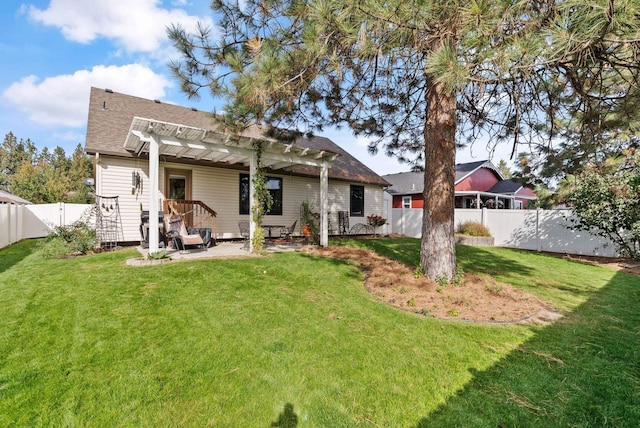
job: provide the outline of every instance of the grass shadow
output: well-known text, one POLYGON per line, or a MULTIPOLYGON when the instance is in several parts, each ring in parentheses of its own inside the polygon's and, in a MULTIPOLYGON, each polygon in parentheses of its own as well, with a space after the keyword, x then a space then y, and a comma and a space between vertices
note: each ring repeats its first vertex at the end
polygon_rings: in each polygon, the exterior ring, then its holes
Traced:
POLYGON ((13 244, 0 250, 0 273, 6 271, 23 260, 25 258, 31 254, 36 250, 38 244, 37 240, 30 239, 28 240, 24 240, 13 244))
POLYGON ((321 256, 315 254, 299 253, 300 256, 311 261, 315 263, 328 263, 335 266, 353 266, 357 268, 347 273, 346 272, 347 278, 352 278, 358 281, 362 281, 364 278, 363 276, 364 274, 361 266, 354 262, 334 257, 321 256))
POLYGON ((509 274, 524 277, 528 277, 535 272, 534 268, 526 263, 523 263, 521 258, 517 257, 508 257, 505 255, 513 255, 518 253, 510 252, 506 253, 502 251, 499 253, 486 247, 477 247, 461 245, 456 245, 457 266, 467 272, 494 276, 499 272, 509 272, 509 274))
POLYGON ((640 416, 640 312, 637 305, 640 300, 640 278, 618 272, 609 283, 564 319, 541 330, 530 340, 486 371, 473 373, 473 380, 462 390, 433 412, 418 422, 416 428, 449 426, 490 427, 538 426, 551 427, 578 426, 582 427, 609 426, 637 426, 640 416))
MULTIPOLYGON (((534 269, 526 264, 519 261, 516 257, 510 258, 504 256, 504 252, 500 253, 479 247, 456 245, 457 265, 467 272, 494 275, 498 272, 507 271, 515 275, 524 276, 531 275, 534 269)), ((382 238, 380 239, 341 239, 331 243, 337 245, 347 245, 372 250, 381 255, 400 262, 410 267, 414 267, 420 264, 420 239, 414 238, 382 238)))
POLYGON ((379 238, 375 239, 369 238, 341 238, 332 240, 331 245, 345 245, 372 250, 383 256, 399 261, 409 266, 415 266, 419 264, 420 256, 420 240, 415 238, 379 238))

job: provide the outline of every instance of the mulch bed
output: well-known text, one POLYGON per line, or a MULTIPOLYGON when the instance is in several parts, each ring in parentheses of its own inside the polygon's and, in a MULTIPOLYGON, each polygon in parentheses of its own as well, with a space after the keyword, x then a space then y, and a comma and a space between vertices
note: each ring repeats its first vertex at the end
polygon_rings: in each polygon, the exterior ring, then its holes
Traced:
POLYGON ((401 263, 388 259, 368 250, 341 246, 324 247, 306 247, 302 250, 311 254, 342 259, 358 264, 366 271, 364 284, 367 290, 382 301, 401 309, 428 316, 450 319, 484 322, 547 322, 557 319, 562 316, 543 301, 531 294, 504 283, 497 282, 491 277, 469 274, 465 275, 464 284, 460 286, 448 285, 443 287, 420 275, 415 275, 412 269, 401 263))

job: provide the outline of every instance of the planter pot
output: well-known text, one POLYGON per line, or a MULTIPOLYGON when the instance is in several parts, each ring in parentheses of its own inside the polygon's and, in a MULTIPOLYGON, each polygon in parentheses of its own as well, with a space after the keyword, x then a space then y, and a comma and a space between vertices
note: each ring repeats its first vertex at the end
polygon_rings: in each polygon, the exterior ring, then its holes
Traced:
POLYGON ((455 234, 455 241, 457 244, 473 246, 485 247, 489 247, 494 246, 494 237, 481 237, 465 235, 461 235, 455 234))

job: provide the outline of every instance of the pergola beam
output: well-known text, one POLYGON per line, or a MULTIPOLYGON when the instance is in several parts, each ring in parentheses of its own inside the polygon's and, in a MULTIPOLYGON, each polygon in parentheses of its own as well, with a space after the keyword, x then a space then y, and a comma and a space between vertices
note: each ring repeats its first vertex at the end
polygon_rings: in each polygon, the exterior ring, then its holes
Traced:
MULTIPOLYGON (((186 150, 206 151, 210 153, 214 152, 229 155, 237 155, 247 159, 247 164, 250 157, 254 150, 246 148, 222 144, 216 144, 202 141, 186 140, 180 138, 168 136, 157 136, 158 142, 161 145, 181 147, 186 150)), ((330 160, 323 157, 328 152, 320 151, 312 157, 298 155, 291 153, 286 154, 270 152, 262 152, 262 159, 266 161, 271 161, 285 163, 288 165, 295 164, 307 166, 321 167, 326 160, 333 161, 333 152, 330 160)), ((130 133, 138 138, 140 142, 145 143, 149 142, 152 135, 145 132, 135 130, 130 133)))
MULTIPOLYGON (((250 206, 254 207, 255 201, 253 195, 253 179, 258 167, 257 153, 253 146, 254 138, 225 134, 212 130, 197 128, 148 119, 134 117, 128 136, 124 144, 124 148, 139 155, 145 151, 149 152, 149 212, 149 249, 150 253, 158 251, 159 234, 158 230, 159 192, 159 161, 161 154, 185 158, 189 157, 198 160, 206 158, 214 162, 241 163, 249 167, 250 177, 250 206)), ((320 182, 321 222, 320 245, 324 246, 328 245, 328 170, 338 154, 321 150, 297 147, 292 144, 285 144, 264 139, 261 155, 261 160, 264 165, 276 170, 297 165, 320 167, 320 182)), ((250 215, 250 248, 256 225, 250 215)))

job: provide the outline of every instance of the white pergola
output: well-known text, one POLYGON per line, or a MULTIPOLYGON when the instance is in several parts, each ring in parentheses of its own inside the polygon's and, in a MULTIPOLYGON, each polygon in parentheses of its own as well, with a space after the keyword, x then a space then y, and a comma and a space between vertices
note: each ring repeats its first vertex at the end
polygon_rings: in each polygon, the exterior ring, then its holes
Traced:
MULTIPOLYGON (((331 152, 298 147, 291 144, 285 144, 262 137, 252 137, 193 127, 157 120, 134 117, 124 145, 125 149, 138 155, 147 152, 149 159, 149 213, 157 213, 160 209, 159 184, 159 159, 162 154, 179 158, 230 164, 240 164, 249 167, 250 199, 250 206, 254 205, 253 179, 258 165, 257 153, 253 146, 255 141, 263 141, 263 146, 260 160, 263 166, 276 170, 298 165, 320 167, 320 246, 328 246, 328 171, 338 154, 331 152)), ((157 215, 149 215, 149 253, 157 252, 159 237, 158 231, 159 225, 157 215)), ((256 227, 250 215, 250 243, 256 227)))

